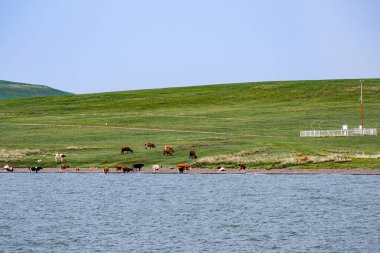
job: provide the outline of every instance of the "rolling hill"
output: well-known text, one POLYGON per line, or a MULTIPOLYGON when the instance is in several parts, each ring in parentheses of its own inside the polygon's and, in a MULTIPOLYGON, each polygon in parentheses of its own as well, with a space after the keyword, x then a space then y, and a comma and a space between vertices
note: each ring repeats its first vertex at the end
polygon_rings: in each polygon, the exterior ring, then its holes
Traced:
POLYGON ((14 82, 0 80, 0 99, 26 98, 31 97, 57 96, 62 95, 69 94, 71 93, 67 92, 55 89, 47 86, 41 85, 37 85, 29 84, 14 82))
MULTIPOLYGON (((53 157, 56 152, 68 154, 66 162, 73 167, 110 166, 140 162, 147 165, 156 164, 172 167, 177 163, 187 162, 199 167, 236 167, 238 162, 246 162, 250 168, 367 168, 380 169, 380 137, 374 136, 323 138, 299 138, 299 130, 328 129, 340 129, 343 124, 348 124, 349 128, 357 127, 360 123, 360 80, 320 80, 310 81, 262 82, 214 85, 104 93, 4 100, 0 100, 0 165, 9 162, 16 166, 32 166, 38 158, 43 161, 43 166, 58 166, 53 157), (163 145, 172 145, 175 150, 174 156, 162 156, 163 145), (120 155, 120 148, 124 146, 129 146, 134 150, 134 154, 120 155), (154 142, 158 149, 144 150, 144 142, 154 142), (189 149, 197 151, 198 159, 189 159, 189 149), (299 163, 296 158, 305 156, 310 157, 307 162, 299 163)), ((380 79, 365 79, 364 86, 365 127, 380 128, 380 79)))

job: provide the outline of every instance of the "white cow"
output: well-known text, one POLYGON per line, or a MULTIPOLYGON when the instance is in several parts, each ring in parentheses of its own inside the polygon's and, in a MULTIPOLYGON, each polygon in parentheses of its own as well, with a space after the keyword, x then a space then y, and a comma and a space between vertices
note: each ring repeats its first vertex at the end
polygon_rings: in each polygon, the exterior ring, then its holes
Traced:
POLYGON ((159 172, 159 171, 162 166, 157 164, 152 166, 153 172, 154 173, 159 172))
POLYGON ((12 171, 13 171, 13 167, 11 167, 11 166, 7 164, 7 165, 4 166, 4 170, 9 172, 12 171))
POLYGON ((56 153, 55 156, 55 161, 61 160, 60 161, 62 162, 67 155, 62 153, 56 153))

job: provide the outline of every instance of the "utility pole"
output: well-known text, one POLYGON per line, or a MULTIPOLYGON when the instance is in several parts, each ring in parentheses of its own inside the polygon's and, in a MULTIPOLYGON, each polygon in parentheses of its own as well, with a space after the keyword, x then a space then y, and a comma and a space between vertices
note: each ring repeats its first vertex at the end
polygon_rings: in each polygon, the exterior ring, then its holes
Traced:
POLYGON ((361 123, 362 135, 364 135, 364 115, 363 100, 363 89, 362 80, 360 80, 361 88, 360 106, 361 116, 361 123))

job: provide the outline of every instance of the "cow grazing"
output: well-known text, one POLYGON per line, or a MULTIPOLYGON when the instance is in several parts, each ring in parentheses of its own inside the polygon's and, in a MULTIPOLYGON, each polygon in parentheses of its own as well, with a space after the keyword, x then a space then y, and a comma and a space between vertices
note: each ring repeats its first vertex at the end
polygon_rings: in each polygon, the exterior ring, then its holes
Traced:
POLYGON ((173 152, 174 154, 174 150, 172 146, 170 145, 165 145, 164 148, 164 150, 170 150, 172 154, 173 152))
POLYGON ((37 172, 43 169, 43 168, 39 166, 38 167, 34 166, 35 167, 30 167, 29 170, 31 172, 39 173, 37 172))
POLYGON ((66 169, 71 167, 67 164, 62 164, 60 167, 62 172, 66 172, 66 169))
POLYGON ((145 143, 145 145, 144 143, 145 149, 150 148, 151 149, 152 148, 156 148, 155 144, 153 143, 147 142, 149 143, 145 143))
POLYGON ((246 169, 246 164, 242 163, 240 163, 239 166, 239 171, 243 170, 244 172, 246 169))
POLYGON ((108 167, 104 167, 106 168, 103 168, 103 173, 108 174, 110 170, 108 167))
POLYGON ((197 159, 197 156, 195 152, 196 151, 190 150, 189 154, 189 158, 192 158, 197 159))
POLYGON ((174 155, 173 154, 173 151, 169 149, 164 149, 163 151, 163 155, 170 156, 174 155))
POLYGON ((127 173, 135 171, 132 169, 134 168, 123 167, 122 169, 123 173, 127 172, 127 173))
POLYGON ((153 172, 154 173, 159 172, 160 168, 162 168, 162 165, 159 165, 157 164, 152 166, 153 172))
POLYGON ((135 163, 135 165, 134 163, 132 167, 135 171, 139 170, 138 171, 142 170, 140 169, 145 165, 141 163, 135 163))
POLYGON ((62 162, 63 161, 66 156, 67 158, 67 155, 62 153, 56 153, 55 156, 55 161, 61 160, 60 161, 62 162))
POLYGON ((123 167, 123 166, 118 164, 118 165, 115 166, 116 170, 116 172, 121 172, 121 171, 123 167))
POLYGON ((8 172, 13 172, 14 171, 12 166, 11 168, 11 166, 7 164, 7 165, 4 166, 3 169, 8 172))
POLYGON ((80 171, 80 168, 76 168, 75 171, 78 172, 80 171))
POLYGON ((133 150, 129 147, 122 147, 121 150, 121 154, 124 154, 125 151, 128 155, 128 153, 133 153, 133 150))

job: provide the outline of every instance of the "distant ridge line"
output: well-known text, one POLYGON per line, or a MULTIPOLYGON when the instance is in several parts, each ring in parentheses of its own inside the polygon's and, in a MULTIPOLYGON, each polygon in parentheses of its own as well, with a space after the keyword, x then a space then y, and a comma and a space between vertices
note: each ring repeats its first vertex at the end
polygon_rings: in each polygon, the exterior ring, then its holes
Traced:
POLYGON ((53 96, 68 95, 73 93, 60 90, 44 85, 35 84, 31 84, 1 80, 0 81, 0 99, 8 99, 27 98, 38 97, 53 96))

